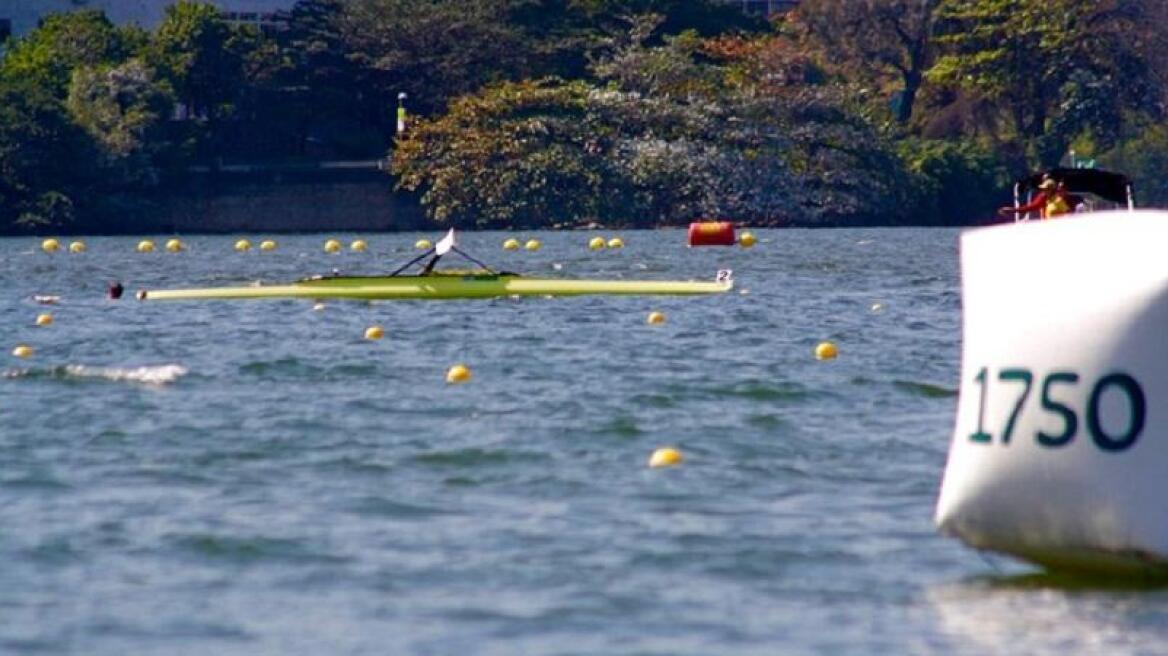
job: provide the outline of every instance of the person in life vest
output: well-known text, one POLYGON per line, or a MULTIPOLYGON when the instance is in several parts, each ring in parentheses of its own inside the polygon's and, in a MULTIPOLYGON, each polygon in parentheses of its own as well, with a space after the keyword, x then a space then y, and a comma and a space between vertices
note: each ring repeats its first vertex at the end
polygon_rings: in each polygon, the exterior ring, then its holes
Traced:
POLYGON ((1043 220, 1069 213, 1074 209, 1064 184, 1055 180, 1047 174, 1038 187, 1039 191, 1030 202, 1018 207, 1006 206, 998 209, 998 214, 1022 214, 1037 211, 1043 220))
POLYGON ((1051 219, 1062 215, 1071 213, 1073 210, 1073 206, 1066 188, 1064 182, 1058 182, 1054 191, 1048 199, 1046 203, 1042 217, 1044 219, 1051 219))

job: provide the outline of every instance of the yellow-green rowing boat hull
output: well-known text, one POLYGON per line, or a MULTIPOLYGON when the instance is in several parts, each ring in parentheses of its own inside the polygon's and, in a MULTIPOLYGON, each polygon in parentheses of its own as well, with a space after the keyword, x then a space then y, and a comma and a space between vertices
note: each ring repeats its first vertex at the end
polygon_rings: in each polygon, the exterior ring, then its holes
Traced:
POLYGON ((505 274, 495 275, 445 275, 411 276, 327 277, 300 280, 289 284, 195 289, 143 290, 138 293, 139 300, 198 300, 287 298, 378 300, 436 299, 466 299, 510 296, 648 295, 695 295, 728 292, 733 286, 732 280, 706 281, 586 280, 533 278, 505 274))

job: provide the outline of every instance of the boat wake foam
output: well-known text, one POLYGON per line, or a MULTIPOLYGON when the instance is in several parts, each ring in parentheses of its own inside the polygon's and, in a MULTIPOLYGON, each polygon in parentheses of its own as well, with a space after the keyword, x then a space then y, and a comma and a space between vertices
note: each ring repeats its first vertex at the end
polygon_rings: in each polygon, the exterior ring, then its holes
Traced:
POLYGON ((177 364, 170 364, 134 367, 98 367, 83 365, 72 364, 42 369, 33 368, 8 370, 0 373, 0 377, 8 379, 25 379, 100 380, 118 382, 127 382, 153 386, 163 386, 173 383, 189 372, 187 368, 177 364))

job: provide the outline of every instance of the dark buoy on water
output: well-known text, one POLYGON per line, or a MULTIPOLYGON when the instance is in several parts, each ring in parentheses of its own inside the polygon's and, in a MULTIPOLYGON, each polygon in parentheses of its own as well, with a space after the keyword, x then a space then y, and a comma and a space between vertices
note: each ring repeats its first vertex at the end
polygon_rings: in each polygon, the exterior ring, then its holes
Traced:
POLYGON ((124 289, 123 285, 117 281, 115 281, 109 284, 107 294, 108 298, 115 300, 119 299, 123 296, 124 289))

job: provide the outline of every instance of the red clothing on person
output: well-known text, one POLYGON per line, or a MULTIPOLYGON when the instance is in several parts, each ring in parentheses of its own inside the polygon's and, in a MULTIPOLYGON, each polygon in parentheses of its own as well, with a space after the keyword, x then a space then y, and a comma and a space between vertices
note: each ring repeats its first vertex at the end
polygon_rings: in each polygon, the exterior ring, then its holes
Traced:
POLYGON ((1004 214, 1020 214, 1037 211, 1043 219, 1045 216, 1046 205, 1055 192, 1048 193, 1044 191, 1035 195, 1029 203, 1018 207, 1003 207, 999 209, 999 213, 1004 214))

